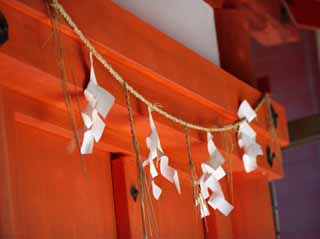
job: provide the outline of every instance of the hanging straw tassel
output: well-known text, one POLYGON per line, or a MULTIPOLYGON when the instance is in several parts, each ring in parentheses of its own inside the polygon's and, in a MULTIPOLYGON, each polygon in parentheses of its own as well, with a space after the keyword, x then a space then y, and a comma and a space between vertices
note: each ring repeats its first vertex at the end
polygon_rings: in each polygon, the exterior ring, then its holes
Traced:
MULTIPOLYGON (((190 143, 189 134, 189 130, 187 125, 185 125, 184 130, 186 143, 187 149, 188 158, 190 175, 192 189, 195 213, 196 225, 198 225, 197 222, 198 214, 196 210, 197 206, 200 206, 200 210, 201 212, 210 211, 207 207, 206 203, 201 193, 199 185, 197 185, 197 176, 195 166, 192 157, 190 143)), ((206 221, 206 217, 203 218, 203 220, 206 234, 208 231, 208 229, 206 221)))
POLYGON ((234 194, 233 175, 233 164, 232 164, 234 147, 233 136, 233 132, 222 132, 223 141, 226 154, 227 164, 227 171, 226 173, 228 186, 229 192, 229 199, 232 205, 234 202, 234 194))
POLYGON ((188 156, 189 168, 191 180, 192 186, 193 197, 194 201, 194 203, 195 207, 197 203, 196 202, 199 195, 199 187, 197 187, 196 183, 197 177, 195 169, 195 166, 193 161, 192 158, 190 144, 189 135, 189 131, 187 126, 185 126, 184 129, 186 141, 187 150, 188 156))
POLYGON ((137 138, 134 127, 133 116, 130 100, 127 83, 124 81, 123 85, 125 93, 125 97, 129 116, 130 127, 132 139, 133 144, 136 157, 136 162, 138 171, 138 175, 139 189, 141 194, 140 198, 141 206, 141 215, 143 227, 143 237, 144 239, 148 238, 147 224, 148 222, 150 233, 151 238, 154 229, 158 234, 158 229, 154 214, 151 198, 149 193, 147 181, 146 176, 143 169, 142 162, 140 154, 139 144, 137 138))
MULTIPOLYGON (((57 51, 57 62, 59 70, 61 82, 61 86, 67 111, 68 117, 72 130, 75 142, 78 149, 79 154, 83 173, 86 177, 87 173, 87 169, 85 161, 83 157, 80 153, 80 139, 77 126, 76 119, 74 114, 72 101, 71 96, 69 92, 68 85, 67 75, 64 58, 64 53, 62 43, 60 30, 58 30, 58 17, 55 11, 53 11, 48 7, 54 41, 56 45, 57 51)), ((49 1, 47 7, 51 4, 50 0, 49 1)))

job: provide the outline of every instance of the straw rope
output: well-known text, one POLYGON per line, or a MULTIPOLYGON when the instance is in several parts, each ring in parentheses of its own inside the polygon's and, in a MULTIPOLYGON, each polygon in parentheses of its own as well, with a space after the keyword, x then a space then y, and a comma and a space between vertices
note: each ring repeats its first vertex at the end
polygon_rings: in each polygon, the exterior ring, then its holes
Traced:
MULTIPOLYGON (((184 128, 185 138, 187 150, 189 166, 190 177, 192 189, 193 196, 194 208, 196 224, 198 226, 197 214, 196 209, 198 204, 199 206, 201 211, 203 211, 208 210, 207 206, 203 197, 201 193, 200 187, 197 183, 197 175, 195 166, 194 162, 192 158, 190 142, 189 133, 189 129, 185 126, 184 128)), ((203 222, 206 230, 205 233, 207 233, 206 220, 206 218, 203 218, 203 222)))
MULTIPOLYGON (((61 35, 59 30, 58 32, 58 22, 57 15, 50 11, 49 14, 50 14, 50 18, 52 29, 52 34, 51 36, 53 37, 57 52, 57 62, 60 75, 61 82, 61 86, 67 111, 68 118, 71 126, 74 137, 75 143, 79 151, 80 152, 81 145, 80 142, 80 138, 79 133, 77 129, 77 125, 74 113, 72 109, 73 109, 73 105, 69 91, 67 83, 67 77, 66 66, 64 58, 64 50, 62 44, 61 35)), ((82 154, 80 153, 80 159, 83 173, 86 177, 87 173, 87 167, 84 159, 82 154)))
MULTIPOLYGON (((188 122, 169 113, 162 109, 158 106, 147 99, 140 93, 127 83, 118 72, 116 72, 113 68, 99 52, 95 48, 86 37, 78 27, 64 8, 57 0, 52 0, 51 6, 64 18, 67 24, 71 27, 75 34, 79 37, 82 42, 92 53, 95 57, 109 72, 113 77, 116 80, 122 85, 126 82, 128 91, 138 99, 149 107, 154 111, 155 111, 166 118, 176 123, 189 128, 201 131, 212 132, 219 132, 231 130, 235 129, 242 123, 247 119, 243 118, 233 123, 226 125, 222 127, 207 127, 200 125, 195 124, 188 122)), ((254 109, 257 112, 265 102, 268 97, 267 93, 260 100, 257 105, 254 109)))
POLYGON ((142 167, 142 161, 141 159, 139 146, 137 138, 135 131, 133 120, 133 115, 131 107, 129 95, 127 85, 124 81, 123 85, 125 93, 125 97, 128 111, 130 126, 131 134, 134 148, 136 157, 136 161, 138 172, 138 179, 139 187, 141 195, 140 194, 141 208, 141 216, 143 228, 143 238, 147 238, 146 220, 145 201, 145 190, 144 183, 143 185, 145 174, 144 176, 144 171, 142 167))

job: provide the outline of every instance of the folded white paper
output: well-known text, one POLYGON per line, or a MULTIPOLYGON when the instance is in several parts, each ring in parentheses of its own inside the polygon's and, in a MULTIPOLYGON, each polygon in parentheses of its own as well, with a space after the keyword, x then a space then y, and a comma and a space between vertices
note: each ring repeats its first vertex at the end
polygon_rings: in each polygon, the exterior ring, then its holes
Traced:
POLYGON ((241 104, 238 110, 238 117, 241 118, 239 119, 246 118, 248 122, 250 122, 256 117, 256 113, 250 105, 245 99, 241 104))
POLYGON ((250 138, 255 140, 256 136, 256 132, 253 129, 247 122, 244 122, 240 124, 238 132, 239 132, 239 134, 247 135, 250 138))
POLYGON ((180 184, 177 170, 172 167, 168 165, 169 160, 167 156, 163 155, 162 157, 161 155, 160 167, 160 171, 163 176, 169 181, 172 183, 174 183, 176 187, 178 192, 181 193, 180 184))
POLYGON ((207 184, 208 180, 208 178, 212 176, 212 175, 207 173, 203 173, 200 178, 198 183, 200 186, 201 193, 203 197, 203 199, 207 199, 210 195, 208 189, 209 189, 209 185, 207 184))
POLYGON ((154 123, 151 112, 150 108, 148 108, 149 114, 149 120, 151 131, 146 139, 146 144, 149 149, 149 154, 147 160, 146 159, 143 163, 143 167, 149 165, 150 175, 151 173, 152 178, 154 178, 159 175, 154 164, 154 159, 158 157, 160 157, 159 153, 163 151, 162 150, 160 143, 160 140, 154 123))
POLYGON ((232 211, 233 207, 229 202, 227 202, 225 198, 222 190, 220 185, 218 181, 213 174, 204 173, 201 177, 199 181, 200 186, 201 190, 201 193, 204 199, 210 198, 208 200, 208 204, 214 209, 218 209, 220 212, 226 216, 232 211), (209 193, 209 192, 209 188, 212 192, 211 197, 209 193))
POLYGON ((81 154, 91 154, 93 150, 94 138, 94 137, 91 130, 87 130, 84 134, 83 138, 83 142, 81 148, 81 154))
POLYGON ((200 195, 196 201, 196 206, 200 206, 200 210, 201 218, 203 218, 210 215, 210 213, 206 202, 203 198, 202 196, 201 197, 200 195))
POLYGON ((210 188, 213 192, 213 193, 210 198, 209 197, 208 203, 212 208, 217 209, 223 214, 226 216, 228 216, 231 211, 232 211, 233 207, 228 201, 226 201, 221 187, 217 180, 213 177, 210 177, 209 181, 211 182, 207 183, 211 186, 210 188))
POLYGON ((152 109, 148 108, 149 114, 149 120, 151 131, 148 136, 146 140, 147 147, 149 148, 149 154, 147 158, 143 163, 143 167, 149 165, 149 168, 152 179, 152 190, 154 198, 158 200, 160 196, 162 191, 160 187, 155 184, 154 180, 158 175, 158 173, 154 163, 154 159, 158 158, 160 162, 160 172, 166 179, 172 183, 174 183, 179 193, 181 192, 179 179, 177 170, 170 166, 169 165, 169 159, 163 152, 160 141, 158 133, 152 116, 151 110, 152 109))
POLYGON ((107 115, 114 103, 115 99, 111 94, 104 89, 98 85, 94 71, 92 53, 90 53, 90 62, 91 66, 90 73, 90 81, 87 87, 84 92, 85 97, 88 103, 87 107, 82 111, 81 115, 84 123, 86 127, 80 152, 83 154, 88 154, 92 153, 94 141, 97 142, 101 139, 105 126, 104 122, 99 115, 100 114, 105 119, 107 115))
POLYGON ((202 174, 198 181, 199 186, 200 184, 201 195, 198 197, 197 202, 200 206, 201 217, 205 217, 210 214, 205 200, 208 199, 208 203, 212 208, 217 209, 226 216, 230 213, 233 208, 233 206, 225 200, 223 192, 218 181, 223 178, 226 174, 223 168, 221 167, 224 162, 224 159, 212 140, 213 138, 211 134, 207 132, 207 145, 210 158, 206 161, 201 164, 202 174), (209 188, 212 193, 210 197, 209 188))
POLYGON ((97 112, 98 111, 94 111, 93 116, 93 123, 91 129, 92 133, 94 136, 96 142, 100 142, 99 141, 101 138, 105 127, 105 123, 104 122, 99 116, 97 112))
POLYGON ((107 114, 110 110, 114 103, 115 98, 108 92, 103 88, 98 85, 92 80, 91 79, 85 91, 85 96, 90 105, 96 109, 100 114, 103 118, 106 118, 107 114))
POLYGON ((152 181, 152 191, 155 199, 158 200, 162 192, 162 189, 157 185, 156 184, 153 179, 152 181))
POLYGON ((211 174, 218 180, 222 179, 226 174, 223 168, 222 167, 218 167, 216 170, 209 166, 208 164, 202 163, 201 166, 202 172, 205 173, 211 174))
POLYGON ((87 106, 81 113, 82 118, 84 123, 86 127, 86 128, 90 128, 92 126, 93 122, 93 115, 94 111, 96 111, 89 103, 87 106))
POLYGON ((240 148, 243 148, 244 152, 242 159, 243 159, 244 167, 246 172, 249 173, 253 171, 257 168, 257 157, 258 155, 262 155, 263 153, 261 146, 256 142, 256 133, 248 123, 252 121, 256 117, 256 113, 255 112, 246 100, 244 100, 239 107, 238 112, 238 116, 241 120, 241 118, 245 118, 248 122, 242 122, 239 127, 238 136, 238 143, 240 148))
POLYGON ((210 158, 206 161, 203 163, 205 164, 216 170, 217 169, 224 163, 224 159, 223 157, 212 140, 213 138, 212 134, 208 132, 207 135, 207 146, 210 158))
POLYGON ((243 159, 244 167, 246 172, 249 173, 253 171, 257 168, 257 156, 262 155, 263 155, 263 152, 261 147, 256 141, 256 134, 249 124, 245 122, 244 122, 240 125, 238 135, 238 143, 240 148, 243 148, 244 152, 242 159, 243 159))

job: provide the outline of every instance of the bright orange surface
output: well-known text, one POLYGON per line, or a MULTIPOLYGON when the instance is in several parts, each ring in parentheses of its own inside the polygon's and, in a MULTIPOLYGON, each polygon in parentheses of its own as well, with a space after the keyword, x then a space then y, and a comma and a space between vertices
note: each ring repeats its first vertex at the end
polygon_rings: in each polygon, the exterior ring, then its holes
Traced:
MULTIPOLYGON (((93 156, 85 157, 89 172, 87 178, 82 175, 80 161, 76 152, 68 153, 67 147, 71 139, 70 127, 66 114, 56 63, 55 52, 50 35, 50 25, 41 1, 0 0, 0 6, 10 25, 10 41, 0 48, 1 79, 0 84, 0 124, 0 171, 0 216, 0 238, 116 238, 141 238, 141 224, 139 202, 133 202, 129 190, 132 185, 137 185, 135 162, 133 154, 122 88, 105 71, 99 64, 95 64, 98 82, 116 96, 116 103, 106 121, 107 127, 102 142, 96 145, 93 156), (120 153, 120 158, 109 160, 112 153, 120 153)), ((261 96, 259 92, 152 28, 108 1, 91 1, 80 0, 75 9, 70 1, 62 1, 71 15, 88 36, 94 39, 95 45, 118 71, 136 88, 154 102, 160 102, 165 109, 189 121, 205 124, 224 124, 236 120, 235 112, 241 100, 246 99, 252 103, 257 102, 261 96)), ((182 194, 178 195, 173 185, 160 178, 158 182, 164 191, 159 201, 153 201, 160 229, 160 238, 209 238, 265 238, 273 238, 273 225, 267 185, 267 180, 283 177, 281 157, 277 157, 271 169, 264 156, 260 158, 257 174, 252 175, 242 174, 241 150, 235 149, 232 155, 234 176, 234 203, 237 207, 230 217, 225 217, 216 211, 207 219, 208 231, 203 230, 203 223, 194 213, 183 130, 173 123, 154 115, 165 152, 169 155, 173 166, 179 170, 182 194), (248 218, 256 216, 256 223, 251 224, 248 218), (254 199, 253 208, 246 203, 254 199)), ((62 35, 68 67, 72 66, 77 83, 76 89, 70 82, 72 100, 76 100, 75 94, 81 94, 88 77, 88 53, 68 28, 64 28, 62 35)), ((136 129, 144 159, 148 152, 144 142, 149 130, 145 107, 132 98, 136 129)), ((205 134, 191 131, 192 152, 198 171, 200 163, 208 158, 205 141, 205 134)), ((254 126, 258 134, 258 140, 264 148, 270 144, 266 107, 263 107, 254 126)), ((278 142, 282 147, 288 143, 285 110, 274 101, 275 107, 279 115, 278 142)), ((225 150, 224 135, 215 133, 215 141, 221 150, 225 150)), ((222 184, 227 198, 231 199, 226 181, 222 184)), ((79 129, 81 124, 79 112, 76 112, 79 129)), ((81 97, 81 105, 86 104, 81 97)))

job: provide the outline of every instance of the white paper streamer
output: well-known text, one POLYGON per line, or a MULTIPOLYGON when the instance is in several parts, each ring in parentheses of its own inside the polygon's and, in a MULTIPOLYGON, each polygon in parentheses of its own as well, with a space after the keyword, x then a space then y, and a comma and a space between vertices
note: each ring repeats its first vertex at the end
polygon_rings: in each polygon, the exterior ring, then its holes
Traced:
POLYGON ((92 153, 93 149, 94 139, 94 137, 91 131, 89 130, 87 130, 84 134, 83 138, 83 142, 81 148, 81 154, 88 154, 92 153))
POLYGON ((168 165, 169 161, 168 157, 164 155, 162 157, 161 155, 160 167, 160 171, 163 176, 169 181, 172 183, 174 183, 176 187, 178 192, 181 193, 181 191, 179 179, 177 170, 172 167, 168 165))
POLYGON ((84 123, 86 127, 86 130, 83 137, 83 142, 81 148, 81 154, 91 154, 93 150, 94 141, 98 143, 101 138, 105 127, 105 124, 101 117, 104 119, 107 115, 114 103, 115 99, 112 95, 103 88, 98 85, 94 71, 93 64, 92 53, 90 53, 90 61, 91 65, 90 76, 90 81, 87 87, 84 92, 85 97, 88 103, 87 107, 84 110, 81 114, 84 123), (99 113, 101 116, 100 118, 99 113))
POLYGON ((200 206, 200 208, 201 218, 209 216, 210 214, 207 204, 203 198, 202 196, 199 196, 197 200, 196 201, 196 206, 200 206))
POLYGON ((207 146, 210 158, 206 161, 203 163, 205 164, 216 170, 217 169, 224 163, 224 159, 220 152, 217 149, 217 148, 212 139, 213 138, 212 134, 208 132, 207 135, 207 146))
POLYGON ((238 110, 238 116, 241 120, 241 118, 246 118, 250 123, 255 117, 256 119, 256 113, 250 105, 245 99, 241 104, 238 110))
POLYGON ((223 178, 226 174, 224 170, 221 166, 224 162, 224 158, 223 157, 215 145, 212 139, 213 138, 211 134, 207 132, 207 141, 208 141, 207 145, 210 158, 206 161, 201 164, 202 171, 203 173, 200 178, 198 182, 199 183, 202 197, 201 199, 200 195, 197 201, 200 205, 201 218, 210 215, 208 210, 207 205, 205 200, 208 199, 208 203, 212 208, 217 209, 226 216, 230 213, 233 208, 231 204, 226 201, 222 190, 218 181, 223 178), (213 192, 210 197, 209 188, 213 192))
MULTIPOLYGON (((257 156, 259 155, 263 155, 263 152, 261 147, 256 141, 256 133, 252 128, 247 122, 242 122, 239 127, 238 138, 238 143, 240 148, 243 148, 244 152, 242 159, 243 159, 244 167, 246 172, 249 173, 257 169, 257 156)), ((238 112, 238 117, 241 118, 246 118, 248 122, 250 122, 256 117, 256 113, 255 112, 252 108, 247 101, 243 101, 240 106, 238 112)))
POLYGON ((261 147, 256 141, 256 134, 253 129, 252 129, 248 123, 245 122, 240 125, 238 135, 238 143, 240 148, 243 148, 244 152, 242 159, 243 159, 244 167, 246 172, 249 173, 253 171, 257 168, 257 156, 259 155, 263 155, 263 152, 261 147))
POLYGON ((231 211, 232 211, 233 207, 228 201, 226 201, 221 187, 218 181, 215 177, 211 176, 207 181, 206 184, 210 186, 210 188, 213 192, 213 193, 210 198, 209 197, 208 203, 212 208, 217 209, 223 214, 226 216, 228 216, 231 211))
POLYGON ((204 173, 212 174, 217 180, 219 180, 223 178, 226 174, 223 168, 222 167, 218 167, 216 170, 211 167, 207 164, 206 163, 202 163, 201 166, 203 174, 204 173))
MULTIPOLYGON (((221 187, 217 179, 213 174, 205 173, 200 177, 199 181, 200 189, 201 189, 201 193, 204 199, 208 199, 208 203, 212 208, 216 210, 217 208, 223 215, 228 216, 231 211, 232 211, 233 207, 229 202, 227 202, 225 198, 221 187), (208 189, 212 191, 211 197, 208 189)), ((204 215, 208 216, 208 214, 202 213, 204 215)))
POLYGON ((174 183, 176 187, 178 192, 181 193, 180 184, 177 170, 170 166, 169 165, 169 158, 164 154, 161 146, 160 141, 155 125, 150 108, 148 108, 149 114, 149 119, 151 131, 149 135, 146 140, 146 144, 150 151, 147 159, 143 163, 143 167, 149 165, 150 172, 152 179, 152 190, 154 198, 158 200, 162 192, 161 188, 153 181, 158 175, 157 169, 154 164, 154 159, 157 158, 160 160, 160 172, 166 179, 172 183, 174 183))
POLYGON ((155 184, 154 180, 152 180, 152 191, 155 199, 158 200, 162 192, 162 190, 159 186, 155 184))

